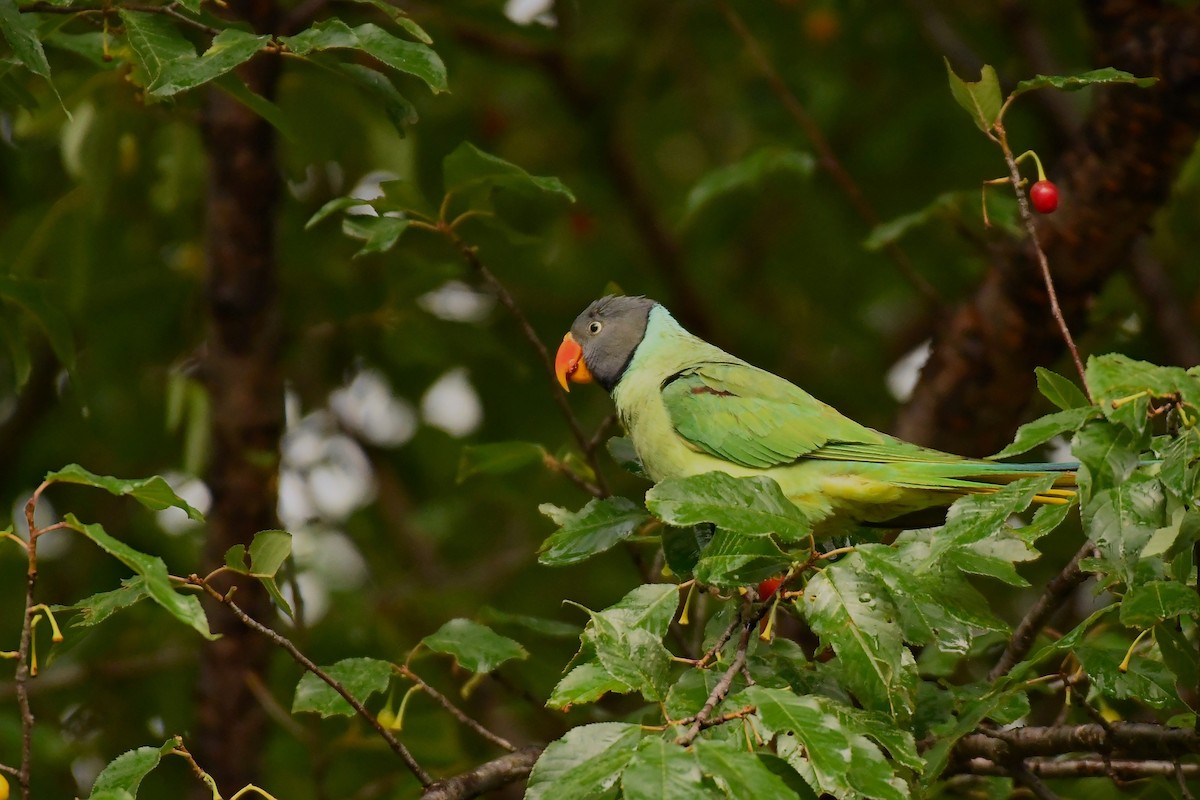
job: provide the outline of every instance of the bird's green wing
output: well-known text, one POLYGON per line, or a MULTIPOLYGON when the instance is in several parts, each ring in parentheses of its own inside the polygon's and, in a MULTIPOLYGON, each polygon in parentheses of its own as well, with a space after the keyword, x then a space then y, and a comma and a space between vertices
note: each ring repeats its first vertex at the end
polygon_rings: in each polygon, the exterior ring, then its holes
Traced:
POLYGON ((670 421, 678 434, 696 449, 745 467, 768 468, 790 463, 803 456, 832 457, 818 454, 833 442, 864 449, 886 449, 895 440, 851 420, 784 379, 742 362, 709 361, 694 365, 670 377, 663 385, 662 396, 670 421))

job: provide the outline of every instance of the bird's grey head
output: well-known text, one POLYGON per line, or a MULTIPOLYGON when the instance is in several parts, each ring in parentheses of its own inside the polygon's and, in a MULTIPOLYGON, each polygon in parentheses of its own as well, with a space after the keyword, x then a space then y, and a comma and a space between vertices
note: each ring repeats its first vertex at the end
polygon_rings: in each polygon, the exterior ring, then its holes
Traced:
POLYGON ((641 296, 618 296, 610 295, 595 301, 576 318, 570 333, 582 348, 584 364, 596 382, 611 392, 624 373, 646 331, 649 313, 657 302, 641 296))

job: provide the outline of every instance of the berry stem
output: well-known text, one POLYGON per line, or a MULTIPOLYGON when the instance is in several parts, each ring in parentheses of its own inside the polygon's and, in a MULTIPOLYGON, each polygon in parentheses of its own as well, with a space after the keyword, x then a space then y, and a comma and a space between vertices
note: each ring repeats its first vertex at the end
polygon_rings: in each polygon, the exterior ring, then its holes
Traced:
MULTIPOLYGON (((1048 259, 1037 236, 1037 227, 1031 211, 1027 197, 1020 187, 1022 179, 1019 170, 1018 159, 1014 156, 1008 143, 1005 129, 1002 123, 997 121, 989 134, 1000 147, 1010 170, 1010 179, 1016 195, 1021 219, 1034 249, 1044 282, 1053 316, 1070 353, 1089 401, 1094 402, 1090 388, 1087 383, 1085 370, 1077 347, 1061 310, 1049 266, 1048 259)), ((1041 171, 1040 160, 1033 154, 1036 163, 1041 171)), ((1029 151, 1020 157, 1033 153, 1029 151)))

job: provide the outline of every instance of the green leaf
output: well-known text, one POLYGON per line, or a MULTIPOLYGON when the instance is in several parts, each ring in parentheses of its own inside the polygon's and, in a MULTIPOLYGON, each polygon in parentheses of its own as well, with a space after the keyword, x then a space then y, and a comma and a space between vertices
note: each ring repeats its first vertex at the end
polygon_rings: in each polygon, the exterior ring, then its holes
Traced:
POLYGON ((123 581, 119 589, 94 594, 69 606, 55 606, 55 612, 74 610, 80 613, 72 622, 73 627, 86 627, 98 624, 122 609, 126 608, 150 596, 144 579, 140 575, 123 581))
POLYGON ((938 562, 944 554, 953 552, 960 557, 965 547, 997 535, 1009 533, 1007 521, 1014 515, 1028 508, 1035 497, 1053 484, 1055 476, 1047 475, 1019 479, 990 494, 968 495, 961 498, 952 505, 947 515, 947 520, 939 534, 930 541, 929 551, 920 568, 927 568, 938 562))
POLYGON ((351 28, 339 19, 333 18, 316 23, 308 29, 294 36, 278 37, 281 42, 297 55, 306 56, 313 52, 334 49, 357 49, 370 55, 397 71, 418 77, 435 93, 448 91, 445 67, 438 55, 426 45, 401 39, 371 22, 351 28))
POLYGON ((719 529, 700 554, 700 558, 692 571, 699 583, 725 588, 732 588, 756 583, 787 571, 793 558, 779 548, 771 538, 750 536, 719 529))
POLYGON ((948 59, 944 59, 948 75, 951 91, 955 100, 970 116, 981 131, 988 132, 996 121, 1002 105, 1002 101, 997 74, 992 66, 984 64, 982 68, 980 81, 968 82, 958 77, 952 68, 948 59))
POLYGON ((833 648, 843 667, 840 674, 844 683, 868 709, 883 711, 898 719, 907 719, 914 709, 916 670, 911 654, 904 648, 900 628, 896 624, 898 613, 887 591, 864 567, 862 556, 853 553, 817 574, 806 586, 803 601, 803 611, 813 630, 833 648))
POLYGON ((597 614, 611 621, 618 626, 643 629, 661 638, 666 635, 671 621, 679 604, 679 587, 673 584, 644 584, 630 591, 620 601, 597 614))
POLYGON ((59 470, 47 473, 45 480, 50 482, 80 484, 103 489, 116 496, 130 496, 150 510, 158 511, 171 507, 179 508, 185 512, 190 519, 200 522, 204 521, 203 515, 175 493, 164 479, 158 476, 142 479, 121 479, 109 476, 96 475, 76 464, 71 464, 59 470))
POLYGON ((619 681, 639 692, 648 700, 657 702, 665 698, 668 688, 668 680, 672 657, 662 643, 661 636, 639 627, 628 627, 616 624, 601 614, 595 614, 584 634, 583 641, 594 648, 597 659, 607 673, 619 681))
POLYGON ((575 727, 568 731, 563 737, 547 746, 536 763, 530 775, 525 794, 526 800, 557 800, 564 797, 573 800, 598 800, 607 796, 617 784, 625 767, 635 754, 643 734, 640 725, 625 723, 605 722, 575 727))
POLYGON ((573 667, 555 686, 546 704, 550 708, 565 710, 576 704, 594 702, 607 693, 627 694, 636 691, 634 687, 627 684, 610 674, 600 662, 589 661, 573 667))
MULTIPOLYGON (((393 665, 386 661, 361 657, 345 659, 322 669, 345 688, 349 694, 361 703, 365 703, 372 695, 386 691, 393 675, 393 665)), ((292 713, 314 712, 326 717, 335 715, 352 716, 355 712, 352 706, 330 686, 313 673, 307 671, 298 682, 292 707, 292 713)))
POLYGON ((1200 511, 1189 509, 1185 512, 1176 513, 1168 524, 1156 530, 1146 543, 1140 554, 1141 559, 1154 557, 1171 558, 1187 549, 1191 548, 1196 541, 1200 541, 1200 511))
MULTIPOLYGON (((267 530, 256 533, 249 548, 250 570, 248 574, 260 581, 274 600, 285 612, 289 617, 293 617, 293 611, 280 591, 275 576, 279 569, 291 554, 292 542, 292 534, 282 530, 267 530)), ((232 555, 236 560, 235 547, 226 556, 226 563, 228 566, 232 555)))
POLYGON ((552 619, 530 615, 509 613, 489 606, 483 606, 479 612, 479 616, 482 621, 500 624, 517 626, 546 637, 557 638, 576 639, 582 630, 579 625, 552 619))
POLYGON ((99 798, 103 795, 112 794, 120 797, 124 792, 131 798, 136 798, 142 780, 160 763, 162 756, 169 753, 179 745, 177 738, 172 738, 159 747, 142 747, 126 752, 109 763, 98 775, 93 785, 89 798, 99 798))
POLYGON ((1123 625, 1141 628, 1149 628, 1160 622, 1183 615, 1200 616, 1200 599, 1194 589, 1184 584, 1171 581, 1151 581, 1131 588, 1120 603, 1120 620, 1123 625))
POLYGON ((1034 369, 1037 377, 1037 385, 1040 392, 1055 405, 1062 410, 1084 407, 1091 405, 1083 391, 1071 380, 1048 369, 1039 366, 1034 369))
POLYGON ((192 45, 164 15, 145 12, 120 9, 119 13, 130 48, 131 62, 135 69, 131 76, 134 82, 148 89, 160 83, 169 69, 186 60, 194 61, 197 56, 192 45))
POLYGON ((893 723, 885 719, 870 725, 861 724, 861 712, 820 696, 799 697, 789 690, 753 686, 738 695, 754 706, 765 726, 777 735, 776 746, 779 753, 818 791, 841 797, 857 793, 864 797, 880 800, 903 800, 909 797, 908 786, 897 775, 878 745, 870 740, 875 735, 882 735, 910 765, 921 765, 912 735, 906 731, 898 731, 893 723))
POLYGON ((1191 407, 1193 419, 1200 408, 1200 377, 1177 367, 1167 367, 1136 360, 1120 354, 1107 354, 1089 357, 1085 372, 1094 397, 1110 418, 1120 410, 1112 408, 1112 401, 1128 398, 1142 392, 1148 392, 1158 397, 1166 397, 1178 394, 1183 403, 1191 407))
MULTIPOLYGON (((575 563, 607 550, 631 536, 649 517, 645 510, 626 498, 610 497, 603 499, 593 499, 578 512, 572 514, 568 513, 557 519, 560 529, 545 540, 539 550, 539 563, 550 566, 557 566, 575 563)), ((539 509, 548 514, 548 507, 544 506, 539 509)))
POLYGON ((148 595, 177 619, 193 628, 210 641, 219 637, 210 632, 205 614, 197 597, 191 594, 185 595, 178 592, 173 588, 165 563, 160 558, 143 553, 112 537, 98 524, 84 524, 69 513, 65 519, 67 525, 93 541, 103 550, 116 558, 143 578, 148 595))
POLYGON ((457 482, 461 483, 470 477, 480 474, 502 475, 514 471, 530 464, 542 462, 548 454, 544 447, 538 444, 529 442, 514 441, 463 447, 461 452, 457 477, 457 482))
POLYGON ((704 175, 693 187, 686 198, 684 214, 685 219, 694 216, 697 212, 717 199, 740 190, 757 188, 769 176, 781 173, 789 173, 806 178, 813 174, 816 164, 815 158, 808 153, 776 147, 764 147, 735 163, 717 168, 704 175))
POLYGON ((857 549, 863 560, 864 567, 884 584, 896 606, 905 641, 920 645, 936 645, 940 651, 966 654, 979 630, 1006 631, 1008 627, 991 613, 984 597, 957 572, 940 566, 929 569, 916 569, 915 565, 924 561, 928 548, 927 540, 910 540, 907 545, 898 549, 876 544, 862 544, 857 549))
POLYGON ((1121 669, 1127 646, 1109 646, 1088 642, 1074 649, 1074 654, 1091 679, 1096 690, 1109 697, 1120 700, 1129 699, 1139 701, 1159 710, 1179 704, 1174 685, 1174 676, 1162 662, 1152 659, 1143 651, 1135 651, 1126 670, 1121 669))
POLYGON ((356 258, 371 254, 386 252, 394 246, 410 224, 411 220, 405 217, 386 216, 354 215, 343 218, 342 229, 344 234, 352 238, 363 240, 364 244, 354 256, 356 258))
POLYGON ((1089 406, 1072 408, 1053 413, 1018 427, 1013 443, 989 458, 1002 459, 1024 453, 1058 436, 1079 430, 1086 422, 1099 414, 1097 409, 1089 406))
POLYGON ((9 43, 18 59, 31 71, 48 80, 51 74, 50 67, 37 34, 36 16, 22 14, 13 0, 0 0, 0 29, 9 43))
POLYGON ((733 743, 702 738, 695 741, 693 749, 701 770, 718 784, 730 800, 763 800, 767 798, 784 798, 796 796, 782 780, 765 766, 758 756, 733 743))
POLYGON ((1114 487, 1097 492, 1081 512, 1085 529, 1107 563, 1111 565, 1125 581, 1133 583, 1142 551, 1159 528, 1163 526, 1164 496, 1161 484, 1151 477, 1138 475, 1114 487))
POLYGON ((713 800, 722 796, 714 787, 701 786, 702 775, 695 753, 663 738, 645 738, 641 742, 634 756, 622 772, 622 800, 696 800, 701 797, 713 800))
POLYGON ((421 643, 432 651, 453 656, 459 665, 476 673, 490 673, 507 661, 514 659, 527 659, 529 654, 524 647, 514 640, 496 633, 486 626, 460 617, 446 623, 436 632, 425 637, 421 643))
POLYGON ((1095 491, 1117 485, 1129 479, 1139 462, 1139 454, 1143 446, 1144 438, 1123 426, 1095 422, 1086 425, 1077 433, 1073 441, 1072 450, 1081 463, 1077 476, 1083 506, 1087 508, 1095 491))
POLYGON ((247 61, 270 44, 272 36, 266 34, 258 35, 233 28, 226 28, 214 37, 209 48, 199 58, 182 56, 166 64, 158 76, 147 88, 148 93, 156 97, 168 97, 205 84, 227 73, 247 61))
POLYGON ((764 536, 775 534, 785 541, 800 541, 808 538, 812 526, 803 512, 787 498, 774 480, 765 476, 738 478, 723 472, 710 472, 697 475, 660 481, 646 493, 646 507, 656 516, 668 524, 682 527, 702 523, 711 523, 724 530, 745 536, 764 536))
POLYGON ((1072 91, 1096 84, 1122 83, 1131 84, 1144 88, 1151 86, 1157 82, 1157 78, 1139 78, 1129 73, 1111 67, 1107 67, 1071 76, 1052 76, 1038 75, 1033 78, 1019 82, 1010 95, 1016 97, 1033 90, 1050 87, 1065 91, 1072 91))
POLYGON ((447 194, 462 192, 477 188, 502 188, 526 194, 544 194, 562 197, 573 203, 576 197, 557 177, 534 177, 516 165, 481 150, 468 142, 464 142, 445 158, 443 165, 444 188, 447 194))

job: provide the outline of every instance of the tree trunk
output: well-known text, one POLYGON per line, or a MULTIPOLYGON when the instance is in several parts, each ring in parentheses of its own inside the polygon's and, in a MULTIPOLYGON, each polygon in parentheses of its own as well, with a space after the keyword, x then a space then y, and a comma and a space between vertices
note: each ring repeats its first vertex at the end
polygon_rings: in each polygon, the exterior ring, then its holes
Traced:
MULTIPOLYGON (((228 547, 249 543, 256 531, 276 527, 276 475, 283 416, 283 388, 279 362, 280 329, 274 240, 276 212, 281 183, 276 162, 274 131, 266 122, 222 92, 212 88, 207 97, 202 120, 209 163, 207 210, 207 303, 209 330, 203 370, 212 401, 212 458, 207 477, 213 497, 204 556, 206 571, 219 566, 228 547)), ((265 673, 269 643, 241 624, 221 604, 209 603, 207 609, 212 626, 223 638, 204 645, 198 690, 197 758, 227 796, 256 779, 266 720, 264 710, 251 691, 252 681, 265 673)), ((279 61, 275 54, 265 52, 239 71, 250 89, 271 99, 278 79, 279 61)), ((277 10, 272 0, 230 0, 228 12, 260 31, 272 31, 277 10)), ((237 580, 236 602, 251 616, 264 621, 272 613, 270 600, 256 580, 237 580)))

